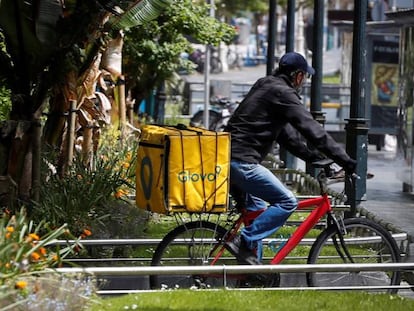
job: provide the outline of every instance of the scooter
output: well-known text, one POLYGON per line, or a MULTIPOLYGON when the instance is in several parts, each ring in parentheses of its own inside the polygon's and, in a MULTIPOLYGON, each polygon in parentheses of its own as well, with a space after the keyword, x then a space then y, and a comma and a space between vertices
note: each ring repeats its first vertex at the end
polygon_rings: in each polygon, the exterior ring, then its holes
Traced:
MULTIPOLYGON (((226 97, 221 97, 215 96, 210 99, 209 116, 209 124, 208 129, 215 131, 223 131, 229 120, 231 116, 236 109, 239 103, 232 101, 226 97)), ((196 112, 190 120, 190 125, 193 126, 206 128, 204 124, 204 110, 200 110, 196 112)))
MULTIPOLYGON (((223 71, 223 67, 220 59, 218 50, 216 48, 212 48, 211 50, 210 61, 210 73, 217 74, 217 73, 221 73, 223 71)), ((205 62, 205 53, 199 49, 197 49, 187 57, 190 60, 197 65, 196 70, 197 72, 202 73, 204 72, 205 62)))

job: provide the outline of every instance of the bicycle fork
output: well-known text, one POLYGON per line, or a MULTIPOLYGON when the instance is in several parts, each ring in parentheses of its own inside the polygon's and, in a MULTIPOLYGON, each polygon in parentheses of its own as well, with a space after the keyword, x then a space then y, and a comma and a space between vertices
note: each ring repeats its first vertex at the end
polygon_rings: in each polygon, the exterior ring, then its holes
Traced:
POLYGON ((342 217, 338 220, 333 213, 334 212, 330 212, 329 211, 327 220, 329 226, 334 226, 337 230, 338 234, 332 236, 332 241, 335 248, 338 254, 345 263, 347 260, 351 263, 355 263, 350 253, 349 252, 344 240, 344 235, 347 234, 343 219, 342 217), (338 244, 337 235, 339 238, 339 243, 341 244, 338 244))

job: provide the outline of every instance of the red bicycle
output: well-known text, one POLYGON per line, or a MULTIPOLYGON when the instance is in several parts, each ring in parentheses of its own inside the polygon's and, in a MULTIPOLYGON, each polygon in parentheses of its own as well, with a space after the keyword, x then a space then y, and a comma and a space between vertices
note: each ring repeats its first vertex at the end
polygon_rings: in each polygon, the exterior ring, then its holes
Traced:
MULTIPOLYGON (((297 211, 309 211, 308 215, 287 238, 275 237, 264 240, 263 264, 281 264, 285 259, 300 263, 316 264, 373 263, 396 263, 400 261, 400 253, 396 242, 390 233, 380 225, 367 218, 343 218, 343 213, 338 213, 332 208, 327 186, 331 160, 323 160, 312 164, 319 170, 317 180, 322 194, 299 201, 297 211)), ((166 235, 155 250, 152 260, 152 266, 228 265, 238 264, 234 256, 226 249, 225 242, 233 239, 242 226, 250 224, 261 212, 249 213, 243 210, 242 212, 234 211, 222 222, 219 217, 214 221, 201 219, 181 224, 166 235)), ((396 293, 397 289, 389 286, 399 285, 401 277, 399 271, 384 271, 337 272, 306 272, 306 285, 317 287, 369 286, 391 293, 396 293)), ((189 288, 193 287, 204 288, 223 287, 223 275, 197 275, 177 275, 171 276, 151 275, 150 280, 150 288, 189 288)), ((277 273, 253 277, 244 275, 226 275, 225 287, 233 287, 258 286, 262 287, 279 286, 280 277, 277 273)))

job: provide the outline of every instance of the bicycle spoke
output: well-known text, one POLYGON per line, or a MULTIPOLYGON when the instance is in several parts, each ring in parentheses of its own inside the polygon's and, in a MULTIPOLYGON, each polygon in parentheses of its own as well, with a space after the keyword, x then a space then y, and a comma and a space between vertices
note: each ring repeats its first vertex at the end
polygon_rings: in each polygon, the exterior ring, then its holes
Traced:
MULTIPOLYGON (((395 242, 387 231, 375 223, 366 219, 354 218, 356 219, 348 219, 344 221, 345 230, 342 238, 338 232, 336 226, 332 226, 323 232, 318 238, 312 248, 308 259, 308 263, 315 264, 338 264, 349 263, 350 259, 353 263, 370 264, 393 262, 399 262, 400 258, 398 248, 395 242), (343 239, 340 244, 338 244, 338 239, 343 239), (346 252, 346 257, 342 252, 346 252)), ((373 271, 343 272, 342 271, 325 273, 319 272, 307 273, 307 281, 310 286, 318 286, 323 287, 342 286, 357 287, 361 286, 374 287, 385 287, 381 289, 376 288, 376 291, 386 291, 390 293, 394 293, 398 290, 391 288, 387 289, 386 287, 399 284, 400 280, 400 273, 395 271, 373 271)))
MULTIPOLYGON (((219 241, 226 232, 224 228, 214 223, 205 221, 196 221, 184 224, 176 228, 166 236, 157 248, 153 257, 152 265, 176 265, 178 266, 191 265, 195 266, 200 265, 210 265, 218 248, 219 241)), ((176 275, 172 276, 150 276, 151 288, 158 288, 165 287, 172 288, 190 288, 194 287, 199 288, 224 287, 224 280, 223 275, 176 275)), ((235 259, 227 251, 220 258, 217 264, 235 264, 235 259)), ((235 286, 237 279, 228 276, 226 286, 235 286)))

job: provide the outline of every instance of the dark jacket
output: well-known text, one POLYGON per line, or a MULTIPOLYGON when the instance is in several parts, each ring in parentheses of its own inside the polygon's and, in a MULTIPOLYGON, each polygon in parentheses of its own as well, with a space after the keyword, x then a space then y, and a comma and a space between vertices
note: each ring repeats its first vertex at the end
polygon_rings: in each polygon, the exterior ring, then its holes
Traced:
POLYGON ((335 141, 313 117, 301 102, 301 98, 286 75, 277 73, 260 79, 256 82, 230 119, 225 130, 231 133, 231 159, 249 163, 260 163, 270 151, 275 141, 297 157, 309 162, 320 158, 320 154, 307 148, 304 138, 321 152, 341 166, 346 167, 348 163, 354 163, 339 144, 335 141))

